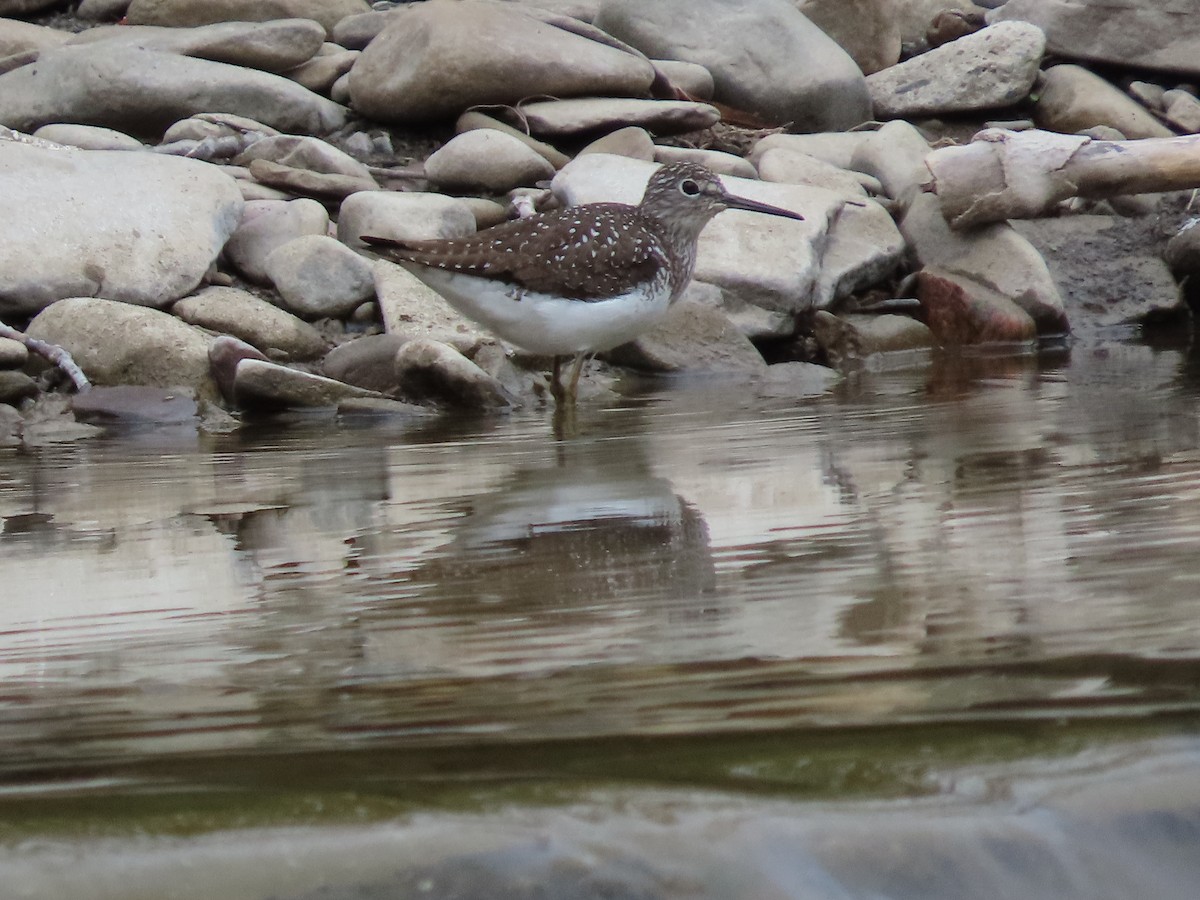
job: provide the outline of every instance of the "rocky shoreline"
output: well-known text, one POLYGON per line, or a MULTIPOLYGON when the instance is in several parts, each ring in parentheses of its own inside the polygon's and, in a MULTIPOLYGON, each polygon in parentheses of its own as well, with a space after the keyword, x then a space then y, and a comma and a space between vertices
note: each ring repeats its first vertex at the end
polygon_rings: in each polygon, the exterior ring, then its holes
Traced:
POLYGON ((361 234, 410 239, 460 236, 536 208, 599 201, 637 202, 654 164, 692 158, 723 175, 734 193, 803 213, 803 223, 731 212, 716 219, 702 236, 695 282, 658 329, 606 355, 585 380, 583 397, 608 394, 615 370, 721 373, 802 397, 835 382, 837 374, 941 349, 998 344, 1029 353, 1040 343, 1160 325, 1179 343, 1190 341, 1191 315, 1181 286, 1200 265, 1189 191, 1125 192, 1119 183, 1103 194, 1055 201, 1052 216, 951 227, 930 156, 990 125, 983 141, 1040 131, 1121 149, 1200 131, 1200 54, 1186 52, 1196 26, 1180 15, 1093 3, 968 3, 926 0, 700 2, 612 0, 436 0, 368 5, 364 0, 0 0, 0 234, 0 429, 0 446, 78 439, 111 422, 192 422, 205 429, 236 428, 238 413, 324 406, 403 415, 548 404, 543 361, 515 352, 457 313, 406 270, 369 253, 361 234), (78 394, 50 348, 66 350, 91 389, 78 394))

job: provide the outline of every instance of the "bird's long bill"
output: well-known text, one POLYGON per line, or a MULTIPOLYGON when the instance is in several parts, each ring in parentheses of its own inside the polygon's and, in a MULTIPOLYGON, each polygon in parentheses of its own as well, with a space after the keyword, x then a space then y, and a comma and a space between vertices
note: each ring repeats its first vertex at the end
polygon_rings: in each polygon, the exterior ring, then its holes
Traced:
POLYGON ((729 208, 755 212, 798 220, 804 220, 804 216, 796 212, 739 196, 733 195, 726 195, 726 202, 729 208))

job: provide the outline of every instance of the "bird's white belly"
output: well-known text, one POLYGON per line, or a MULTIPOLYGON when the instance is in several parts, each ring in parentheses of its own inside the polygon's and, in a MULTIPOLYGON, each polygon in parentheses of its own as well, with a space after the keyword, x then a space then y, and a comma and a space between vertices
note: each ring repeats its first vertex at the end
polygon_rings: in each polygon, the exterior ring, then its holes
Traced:
POLYGON ((413 271, 461 313, 484 325, 503 339, 529 352, 542 355, 566 355, 607 350, 633 339, 651 328, 661 320, 669 306, 669 289, 665 283, 645 284, 610 299, 586 301, 566 299, 520 289, 487 279, 444 270, 413 266, 413 271))

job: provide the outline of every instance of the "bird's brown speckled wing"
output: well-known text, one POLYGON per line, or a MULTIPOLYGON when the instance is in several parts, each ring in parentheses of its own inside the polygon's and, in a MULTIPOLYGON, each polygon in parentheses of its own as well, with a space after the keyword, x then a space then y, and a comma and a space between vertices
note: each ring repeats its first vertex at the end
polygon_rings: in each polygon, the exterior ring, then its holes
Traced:
POLYGON ((613 203, 599 203, 543 213, 495 226, 465 238, 406 242, 367 236, 361 238, 387 258, 508 282, 519 288, 582 300, 600 300, 622 293, 634 284, 649 282, 666 262, 665 250, 652 225, 635 207, 613 203))

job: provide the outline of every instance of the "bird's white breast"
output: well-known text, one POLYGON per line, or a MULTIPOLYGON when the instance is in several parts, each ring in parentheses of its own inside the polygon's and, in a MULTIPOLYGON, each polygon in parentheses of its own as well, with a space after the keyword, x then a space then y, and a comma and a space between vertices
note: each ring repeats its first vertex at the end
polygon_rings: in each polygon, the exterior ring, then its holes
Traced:
POLYGON ((505 340, 529 352, 541 355, 566 355, 607 350, 633 339, 651 328, 661 320, 670 303, 670 289, 665 277, 640 284, 622 294, 603 300, 576 300, 525 290, 503 282, 455 272, 414 265, 410 269, 463 314, 487 327, 505 340))

